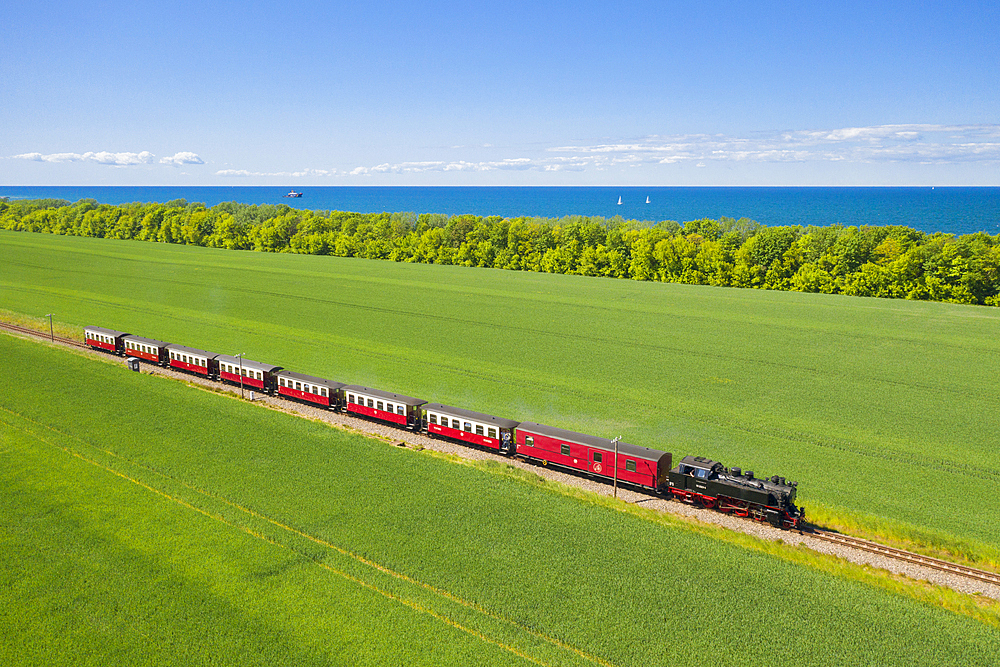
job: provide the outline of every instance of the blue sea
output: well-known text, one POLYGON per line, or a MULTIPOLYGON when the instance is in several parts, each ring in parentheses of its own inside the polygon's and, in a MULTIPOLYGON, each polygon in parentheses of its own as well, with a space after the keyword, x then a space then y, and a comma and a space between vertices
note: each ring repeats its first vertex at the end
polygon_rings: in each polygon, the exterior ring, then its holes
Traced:
POLYGON ((285 198, 288 187, 251 187, 15 186, 0 186, 0 195, 16 199, 29 198, 94 199, 102 203, 163 202, 179 199, 211 205, 229 201, 251 204, 283 204, 302 209, 366 212, 401 212, 545 217, 558 218, 568 215, 615 216, 645 221, 684 221, 702 218, 746 217, 765 225, 904 225, 928 232, 963 234, 984 231, 991 234, 1000 233, 1000 187, 430 187, 361 187, 335 186, 295 188, 303 193, 302 198, 285 198))

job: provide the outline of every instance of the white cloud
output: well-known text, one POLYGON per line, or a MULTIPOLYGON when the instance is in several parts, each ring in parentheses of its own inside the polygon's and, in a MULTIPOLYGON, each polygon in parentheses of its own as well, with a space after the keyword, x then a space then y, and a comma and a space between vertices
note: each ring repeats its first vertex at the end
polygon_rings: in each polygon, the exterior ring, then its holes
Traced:
POLYGON ((160 163, 174 166, 189 165, 200 165, 205 164, 204 160, 199 156, 192 152, 179 152, 172 156, 159 159, 160 163))
POLYGON ((467 161, 463 160, 447 162, 441 161, 433 161, 390 163, 385 163, 372 167, 359 166, 346 173, 350 175, 365 175, 389 173, 396 174, 407 174, 433 172, 484 172, 500 170, 525 170, 532 169, 550 171, 567 169, 572 166, 564 163, 565 158, 549 158, 540 161, 525 157, 491 161, 467 161))
POLYGON ((281 172, 254 172, 247 170, 225 169, 223 170, 215 171, 215 175, 226 177, 289 177, 296 178, 316 176, 331 176, 337 174, 337 170, 308 169, 292 172, 285 171, 281 172))
MULTIPOLYGON (((135 152, 121 152, 99 151, 95 152, 75 153, 69 152, 45 154, 34 152, 11 156, 13 158, 40 162, 57 163, 90 162, 111 166, 124 167, 155 163, 155 155, 149 151, 135 152)), ((196 154, 189 152, 180 152, 169 158, 162 158, 159 163, 177 166, 184 164, 204 164, 203 160, 196 154)))
POLYGON ((18 159, 23 159, 42 162, 62 162, 77 161, 82 159, 82 155, 78 154, 68 153, 54 154, 44 155, 35 151, 34 153, 27 153, 11 157, 18 159))
POLYGON ((138 153, 129 153, 125 152, 117 153, 113 153, 104 151, 95 153, 85 153, 82 160, 90 160, 102 164, 114 166, 129 166, 152 163, 155 157, 152 153, 145 151, 138 153))

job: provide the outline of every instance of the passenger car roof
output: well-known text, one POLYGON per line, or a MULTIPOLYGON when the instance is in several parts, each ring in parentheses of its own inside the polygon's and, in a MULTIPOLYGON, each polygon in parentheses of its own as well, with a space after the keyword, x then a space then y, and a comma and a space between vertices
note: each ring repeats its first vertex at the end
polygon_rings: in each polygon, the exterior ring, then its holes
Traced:
POLYGON ((363 393, 411 406, 418 406, 426 404, 426 400, 406 396, 395 393, 358 385, 346 385, 341 387, 342 391, 347 392, 363 393))

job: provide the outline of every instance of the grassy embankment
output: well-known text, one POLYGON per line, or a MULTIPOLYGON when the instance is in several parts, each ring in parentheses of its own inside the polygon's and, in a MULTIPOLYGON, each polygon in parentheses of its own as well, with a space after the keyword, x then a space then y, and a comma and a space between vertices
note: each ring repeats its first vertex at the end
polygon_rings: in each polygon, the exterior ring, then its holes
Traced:
POLYGON ((990 665, 1000 651, 1000 609, 946 591, 913 585, 780 544, 770 544, 563 489, 499 465, 460 465, 162 379, 0 334, 0 374, 19 391, 0 394, 0 502, 5 520, 1 533, 0 658, 8 665, 146 662, 156 664, 487 664, 614 665, 681 664, 693 654, 713 656, 713 665, 782 664, 990 665), (982 622, 932 606, 943 603, 982 622))
POLYGON ((921 550, 962 556, 982 566, 1000 566, 1000 476, 995 435, 1000 429, 995 380, 1000 374, 1000 311, 947 304, 726 289, 290 255, 274 255, 91 239, 0 233, 0 307, 20 313, 51 313, 68 325, 99 324, 220 352, 241 353, 307 373, 376 386, 509 417, 542 422, 687 454, 701 454, 766 475, 780 474, 800 482, 800 499, 814 520, 921 550))

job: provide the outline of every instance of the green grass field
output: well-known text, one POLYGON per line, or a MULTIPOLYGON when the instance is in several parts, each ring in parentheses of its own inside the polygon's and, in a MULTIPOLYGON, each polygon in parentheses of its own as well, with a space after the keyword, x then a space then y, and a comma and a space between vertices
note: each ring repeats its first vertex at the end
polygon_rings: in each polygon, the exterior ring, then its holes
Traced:
POLYGON ((531 484, 494 465, 483 470, 359 436, 61 350, 0 334, 0 373, 11 390, 0 394, 0 637, 0 659, 5 665, 94 664, 620 665, 683 664, 693 655, 712 655, 712 665, 773 664, 992 665, 1000 652, 997 627, 752 548, 746 548, 599 501, 572 498, 545 484, 531 484))
POLYGON ((800 499, 814 518, 913 538, 1000 561, 1000 469, 996 435, 1000 430, 996 377, 1000 377, 1000 310, 983 307, 650 283, 294 255, 279 255, 6 232, 0 234, 0 308, 27 314, 53 313, 66 325, 102 325, 219 352, 234 353, 345 382, 362 383, 513 418, 536 421, 686 454, 704 455, 766 475, 779 474, 800 482, 800 499))

